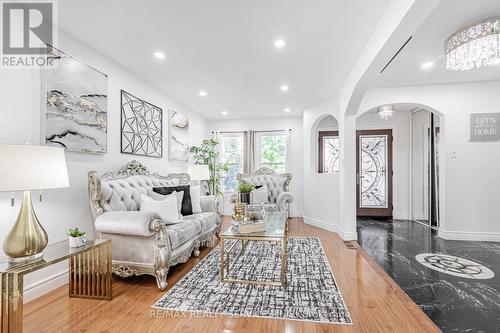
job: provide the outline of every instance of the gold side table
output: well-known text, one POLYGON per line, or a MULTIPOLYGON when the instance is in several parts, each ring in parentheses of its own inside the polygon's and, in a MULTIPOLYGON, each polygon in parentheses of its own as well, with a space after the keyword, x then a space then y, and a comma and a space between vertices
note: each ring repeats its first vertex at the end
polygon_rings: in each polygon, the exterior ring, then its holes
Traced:
POLYGON ((23 279, 24 275, 68 259, 69 263, 69 296, 74 297, 107 300, 112 300, 112 287, 111 283, 112 275, 112 257, 111 240, 98 239, 94 241, 87 241, 86 245, 78 248, 70 248, 68 240, 63 241, 48 245, 43 252, 43 258, 35 261, 25 262, 11 262, 5 257, 0 259, 0 333, 22 332, 23 326, 23 279))

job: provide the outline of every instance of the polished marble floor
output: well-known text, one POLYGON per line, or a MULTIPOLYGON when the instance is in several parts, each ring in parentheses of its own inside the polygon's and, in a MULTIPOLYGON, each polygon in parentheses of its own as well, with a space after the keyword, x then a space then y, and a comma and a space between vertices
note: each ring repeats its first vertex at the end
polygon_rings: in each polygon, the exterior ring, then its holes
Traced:
MULTIPOLYGON (((444 332, 500 332, 500 243, 490 242, 455 241, 443 240, 432 234, 428 228, 418 223, 402 220, 379 220, 360 217, 358 221, 358 240, 363 249, 373 258, 435 323, 444 332), (463 258, 466 263, 473 262, 485 266, 495 274, 490 278, 481 278, 486 275, 475 275, 477 267, 469 267, 464 276, 446 273, 447 268, 441 271, 427 267, 417 261, 416 256, 423 253, 436 253, 463 258)), ((459 267, 457 263, 450 261, 446 264, 459 267)))

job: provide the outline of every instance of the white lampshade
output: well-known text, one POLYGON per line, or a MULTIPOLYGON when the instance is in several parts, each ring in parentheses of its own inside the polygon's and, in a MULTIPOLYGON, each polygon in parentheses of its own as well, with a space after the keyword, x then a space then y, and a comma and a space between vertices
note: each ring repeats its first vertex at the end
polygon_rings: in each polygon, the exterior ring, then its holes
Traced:
POLYGON ((14 145, 0 144, 0 191, 12 191, 35 190, 58 188, 69 187, 69 182, 64 150, 61 148, 46 146, 24 145, 14 145))
POLYGON ((208 165, 189 165, 188 168, 188 173, 190 176, 191 180, 206 180, 210 179, 209 170, 208 165))

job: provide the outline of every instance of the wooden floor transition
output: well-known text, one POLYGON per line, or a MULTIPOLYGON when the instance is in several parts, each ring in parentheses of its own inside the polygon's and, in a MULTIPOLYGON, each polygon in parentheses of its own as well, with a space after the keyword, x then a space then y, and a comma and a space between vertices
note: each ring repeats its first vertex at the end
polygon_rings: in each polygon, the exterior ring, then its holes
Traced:
MULTIPOLYGON (((225 316, 201 317, 194 318, 187 313, 173 317, 155 317, 150 306, 165 293, 157 289, 154 278, 148 276, 136 277, 125 280, 113 278, 113 300, 109 302, 69 298, 66 285, 24 305, 24 332, 194 332, 228 332, 371 332, 440 332, 437 327, 379 266, 354 242, 356 249, 349 249, 338 235, 303 223, 302 218, 292 218, 290 236, 312 236, 320 238, 333 272, 353 321, 353 325, 326 324, 286 320, 254 318, 233 318, 225 316)), ((191 258, 186 264, 182 264, 170 270, 168 277, 169 288, 192 269, 212 249, 204 248, 199 258, 191 258)), ((227 217, 223 225, 223 229, 229 226, 227 217)))

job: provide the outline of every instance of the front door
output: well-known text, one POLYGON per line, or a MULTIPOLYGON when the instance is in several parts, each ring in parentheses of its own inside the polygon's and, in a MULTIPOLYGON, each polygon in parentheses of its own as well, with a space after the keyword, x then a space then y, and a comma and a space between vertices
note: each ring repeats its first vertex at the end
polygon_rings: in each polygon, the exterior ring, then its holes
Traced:
POLYGON ((393 173, 392 168, 392 129, 385 130, 361 130, 357 131, 357 165, 356 169, 357 175, 357 215, 362 216, 385 217, 392 217, 392 177, 393 173))

